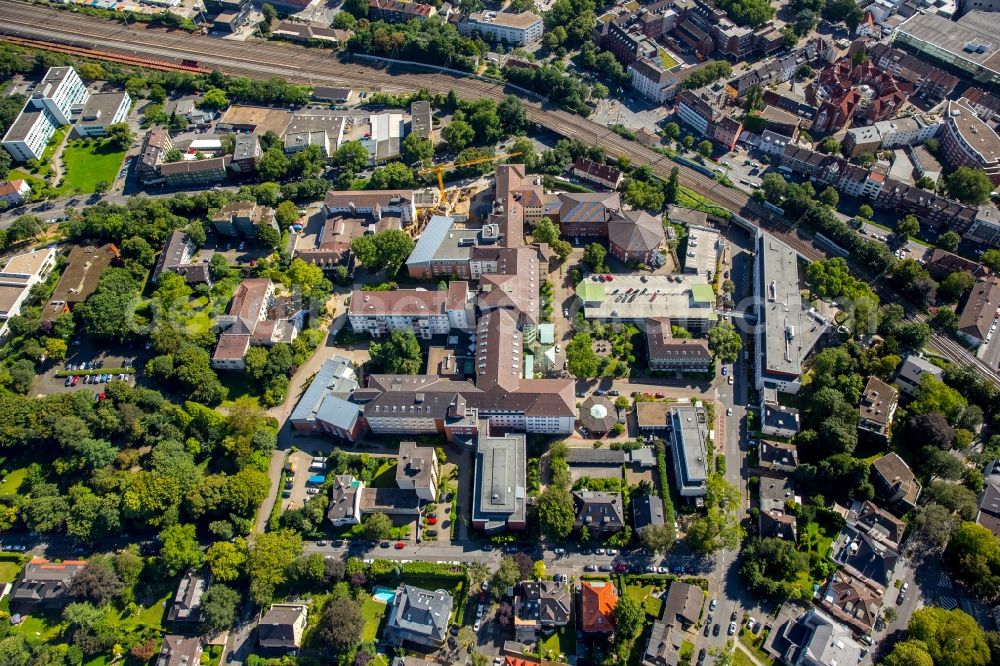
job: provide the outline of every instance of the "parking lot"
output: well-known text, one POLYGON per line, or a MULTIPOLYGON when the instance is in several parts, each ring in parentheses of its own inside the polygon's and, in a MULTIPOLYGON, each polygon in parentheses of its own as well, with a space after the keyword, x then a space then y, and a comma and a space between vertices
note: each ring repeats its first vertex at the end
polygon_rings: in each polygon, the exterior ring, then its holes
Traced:
POLYGON ((294 472, 288 471, 286 475, 286 483, 282 491, 283 510, 302 507, 307 499, 316 493, 309 493, 310 486, 308 482, 309 477, 315 474, 326 475, 324 471, 311 471, 310 467, 314 457, 309 454, 301 451, 295 451, 289 456, 286 470, 290 470, 290 465, 294 465, 294 472))
MULTIPOLYGON (((32 394, 40 396, 86 389, 98 395, 107 382, 86 383, 85 372, 105 369, 109 372, 99 374, 112 374, 112 370, 131 367, 141 372, 149 352, 141 348, 123 348, 112 352, 94 347, 85 340, 79 344, 71 344, 66 361, 59 363, 47 363, 44 371, 37 375, 32 387, 32 394), (78 381, 67 385, 66 377, 56 377, 58 372, 70 370, 70 366, 81 371, 78 381), (90 368, 85 367, 90 363, 90 368)), ((126 381, 135 384, 135 375, 131 374, 126 381)))

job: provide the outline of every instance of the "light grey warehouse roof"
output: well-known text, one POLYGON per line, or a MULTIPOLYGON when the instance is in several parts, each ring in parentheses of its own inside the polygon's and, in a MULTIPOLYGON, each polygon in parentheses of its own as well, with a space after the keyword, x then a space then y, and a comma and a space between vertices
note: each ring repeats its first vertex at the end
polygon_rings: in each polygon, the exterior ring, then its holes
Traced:
POLYGON ((526 476, 526 447, 524 435, 514 434, 503 436, 491 436, 480 432, 476 456, 473 520, 491 520, 503 523, 510 521, 520 522, 525 520, 526 476))

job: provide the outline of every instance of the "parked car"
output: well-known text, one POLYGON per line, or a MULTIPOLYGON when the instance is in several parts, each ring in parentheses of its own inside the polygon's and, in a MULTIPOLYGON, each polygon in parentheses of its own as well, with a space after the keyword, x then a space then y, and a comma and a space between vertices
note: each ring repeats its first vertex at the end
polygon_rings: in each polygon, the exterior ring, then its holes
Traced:
POLYGON ((717 599, 713 598, 710 602, 709 606, 709 610, 711 611, 715 611, 717 607, 717 599))
POLYGON ((593 572, 597 571, 597 566, 593 564, 588 564, 584 566, 584 571, 589 572, 593 572))
POLYGON ((735 622, 731 622, 728 629, 728 635, 734 635, 736 632, 737 626, 735 622))
POLYGON ((717 636, 721 633, 721 628, 719 624, 715 624, 713 627, 712 632, 713 636, 717 636))
POLYGON ((397 542, 394 546, 396 550, 401 550, 405 548, 405 544, 402 542, 397 542))

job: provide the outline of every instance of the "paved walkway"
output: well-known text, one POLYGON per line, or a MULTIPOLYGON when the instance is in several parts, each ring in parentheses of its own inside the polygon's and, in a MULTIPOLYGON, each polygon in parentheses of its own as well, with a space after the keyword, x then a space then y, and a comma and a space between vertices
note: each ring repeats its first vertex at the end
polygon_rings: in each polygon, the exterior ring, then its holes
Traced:
POLYGON ((271 488, 268 495, 258 508, 255 524, 254 531, 260 533, 266 530, 268 521, 280 491, 280 482, 281 472, 285 462, 287 451, 281 450, 274 450, 272 454, 269 466, 268 475, 271 482, 271 488))

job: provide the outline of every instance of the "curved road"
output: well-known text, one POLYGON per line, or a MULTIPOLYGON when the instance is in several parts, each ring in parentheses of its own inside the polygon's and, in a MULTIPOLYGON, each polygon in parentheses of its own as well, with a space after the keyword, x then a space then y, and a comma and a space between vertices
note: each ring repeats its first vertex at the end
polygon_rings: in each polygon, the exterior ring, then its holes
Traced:
MULTIPOLYGON (((509 92, 500 84, 441 72, 391 66, 367 66, 345 61, 325 50, 310 49, 284 42, 256 41, 238 42, 175 31, 148 28, 142 24, 124 25, 88 15, 10 0, 0 0, 4 18, 0 25, 0 33, 128 54, 171 60, 192 59, 228 74, 252 77, 280 77, 297 83, 338 85, 393 92, 408 92, 423 89, 442 94, 459 88, 463 97, 501 99, 509 92)), ((604 127, 535 97, 524 100, 529 120, 563 135, 603 149, 612 157, 625 157, 634 165, 647 165, 660 177, 667 178, 674 167, 679 167, 682 184, 765 227, 810 261, 826 256, 814 246, 809 237, 754 206, 745 192, 723 186, 717 181, 637 143, 622 137, 604 127)), ((928 346, 953 361, 970 367, 999 387, 1000 379, 993 369, 950 338, 935 334, 928 346)))

